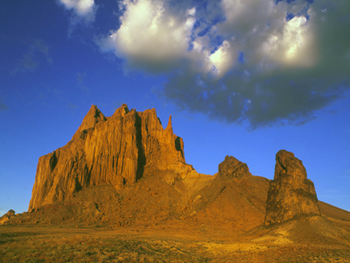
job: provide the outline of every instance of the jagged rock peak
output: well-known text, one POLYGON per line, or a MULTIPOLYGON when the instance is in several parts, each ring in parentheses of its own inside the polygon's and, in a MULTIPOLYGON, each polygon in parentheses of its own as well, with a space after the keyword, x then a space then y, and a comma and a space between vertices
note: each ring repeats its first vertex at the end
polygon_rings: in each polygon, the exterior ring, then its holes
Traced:
POLYGON ((172 117, 170 114, 169 119, 167 126, 165 130, 170 132, 173 133, 172 122, 172 117))
POLYGON ((117 116, 122 117, 126 115, 128 112, 129 114, 129 110, 127 104, 125 104, 123 103, 118 109, 117 108, 115 112, 112 116, 112 117, 117 116))
POLYGON ((87 129, 92 127, 97 123, 100 121, 105 121, 106 119, 106 118, 103 114, 97 107, 96 105, 92 105, 86 116, 84 118, 81 127, 83 126, 84 129, 87 129))
POLYGON ((94 128, 97 123, 101 121, 106 121, 106 118, 102 113, 97 107, 96 105, 92 105, 90 109, 84 118, 81 125, 80 126, 73 137, 74 139, 77 135, 78 137, 83 131, 88 129, 90 128, 94 128))
POLYGON ((294 154, 285 150, 280 150, 276 155, 276 160, 274 180, 270 182, 270 187, 269 187, 266 211, 265 225, 276 223, 280 223, 293 218, 298 215, 320 215, 320 211, 318 205, 318 201, 314 185, 311 180, 307 179, 306 170, 304 166, 300 160, 294 156, 294 154))
POLYGON ((224 161, 219 164, 219 172, 220 176, 232 177, 236 178, 240 178, 251 175, 248 168, 247 164, 244 163, 231 156, 226 156, 224 160, 224 161))

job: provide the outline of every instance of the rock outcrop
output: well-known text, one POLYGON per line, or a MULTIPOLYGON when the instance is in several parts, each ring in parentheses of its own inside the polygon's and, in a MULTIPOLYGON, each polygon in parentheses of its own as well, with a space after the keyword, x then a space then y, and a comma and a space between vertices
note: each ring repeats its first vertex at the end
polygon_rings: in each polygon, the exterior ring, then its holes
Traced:
POLYGON ((299 215, 320 215, 314 184, 307 177, 305 168, 300 160, 295 157, 293 153, 282 150, 277 153, 274 180, 252 175, 247 165, 231 156, 227 156, 219 165, 218 172, 213 176, 200 174, 185 162, 183 140, 173 133, 171 115, 165 130, 158 118, 155 109, 139 112, 130 109, 124 104, 110 117, 105 117, 99 109, 93 105, 70 141, 64 146, 46 155, 39 158, 36 176, 29 208, 30 213, 17 216, 7 214, 0 218, 0 224, 44 223, 81 222, 85 225, 100 223, 120 226, 157 220, 186 220, 194 223, 227 228, 237 231, 248 231, 258 226, 284 222, 299 215))
POLYGON ((0 217, 0 225, 4 225, 3 224, 11 219, 11 217, 15 216, 15 211, 11 209, 7 212, 7 213, 0 217))
POLYGON ((231 156, 226 156, 224 160, 219 164, 218 171, 209 185, 208 185, 196 193, 192 205, 197 213, 196 217, 201 224, 225 226, 235 229, 236 233, 247 231, 263 224, 265 219, 267 194, 270 180, 262 177, 252 175, 249 170, 247 164, 242 162, 231 156))
POLYGON ((247 164, 244 163, 231 156, 226 156, 224 160, 224 161, 219 164, 219 175, 224 177, 231 178, 241 178, 247 176, 251 176, 251 174, 247 165, 247 164))
POLYGON ((318 205, 318 201, 313 182, 307 178, 306 170, 302 162, 294 156, 294 154, 285 150, 280 150, 276 155, 276 160, 274 180, 270 182, 266 210, 265 225, 276 223, 280 223, 299 215, 319 215, 320 211, 318 205))
POLYGON ((67 145, 39 158, 34 186, 32 192, 32 196, 29 206, 29 211, 44 205, 55 203, 66 199, 87 186, 110 184, 116 189, 120 189, 126 184, 133 184, 142 177, 159 170, 174 170, 173 176, 184 177, 188 174, 195 172, 192 166, 185 163, 183 140, 174 134, 170 115, 168 126, 164 130, 154 108, 140 113, 133 109, 129 111, 128 106, 124 104, 110 117, 105 117, 99 109, 93 105, 85 117, 72 139, 67 145))

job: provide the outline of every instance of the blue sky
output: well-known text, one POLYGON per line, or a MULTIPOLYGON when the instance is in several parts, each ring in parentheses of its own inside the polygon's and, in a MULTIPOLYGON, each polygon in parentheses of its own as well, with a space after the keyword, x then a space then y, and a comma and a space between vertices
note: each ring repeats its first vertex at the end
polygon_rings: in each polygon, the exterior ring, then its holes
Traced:
POLYGON ((35 177, 38 158, 66 144, 71 138, 93 103, 108 117, 123 103, 139 111, 154 107, 165 128, 169 115, 173 115, 173 131, 184 139, 186 161, 201 173, 216 174, 219 163, 229 154, 248 164, 252 174, 272 179, 274 174, 275 155, 280 148, 292 151, 305 165, 309 178, 314 182, 318 199, 350 211, 350 97, 350 34, 350 2, 346 0, 284 1, 263 0, 179 1, 146 0, 132 1, 64 0, 12 0, 3 2, 0 13, 0 215, 12 209, 19 213, 27 210, 35 177))

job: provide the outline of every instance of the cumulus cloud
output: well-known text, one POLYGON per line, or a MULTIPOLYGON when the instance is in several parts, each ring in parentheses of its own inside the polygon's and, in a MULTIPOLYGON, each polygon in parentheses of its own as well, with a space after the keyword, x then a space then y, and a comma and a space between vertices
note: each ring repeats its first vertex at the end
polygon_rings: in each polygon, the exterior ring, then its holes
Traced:
POLYGON ((122 7, 126 10, 120 18, 121 22, 120 28, 111 32, 109 36, 96 40, 102 51, 113 51, 119 57, 125 59, 128 67, 132 69, 141 69, 153 72, 163 72, 172 69, 181 65, 184 55, 187 51, 191 36, 191 32, 195 19, 195 8, 190 9, 183 13, 172 13, 170 8, 167 2, 143 0, 135 1, 124 0, 122 7))
POLYGON ((118 57, 124 59, 127 70, 140 70, 156 74, 168 74, 168 80, 162 91, 162 95, 186 110, 204 113, 214 119, 230 122, 243 123, 247 122, 252 128, 277 124, 302 124, 314 118, 317 111, 343 95, 350 85, 350 41, 348 34, 350 2, 346 0, 333 1, 325 0, 312 1, 308 0, 283 1, 269 0, 262 0, 183 1, 141 0, 136 1, 124 0, 122 7, 124 12, 120 18, 121 25, 107 36, 98 38, 96 42, 103 52, 113 52, 118 57))

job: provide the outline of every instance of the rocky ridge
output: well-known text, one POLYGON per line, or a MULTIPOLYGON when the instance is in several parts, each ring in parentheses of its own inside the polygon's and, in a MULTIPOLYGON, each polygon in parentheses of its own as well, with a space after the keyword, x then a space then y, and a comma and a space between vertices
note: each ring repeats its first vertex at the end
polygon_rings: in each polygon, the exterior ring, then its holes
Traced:
POLYGON ((217 173, 213 176, 200 174, 185 162, 183 140, 173 133, 171 117, 166 128, 162 127, 154 109, 139 112, 130 109, 124 104, 110 117, 105 117, 99 109, 93 105, 69 143, 53 152, 39 158, 37 172, 28 213, 18 217, 12 217, 15 221, 8 220, 4 224, 19 223, 77 223, 81 225, 107 224, 113 226, 123 226, 133 224, 154 223, 160 221, 181 220, 198 225, 234 229, 237 233, 253 229, 260 225, 266 225, 282 223, 301 215, 320 216, 317 198, 313 183, 306 177, 306 170, 301 161, 292 153, 282 150, 277 153, 274 180, 252 175, 247 165, 231 156, 226 156, 223 162, 219 164, 217 173))

